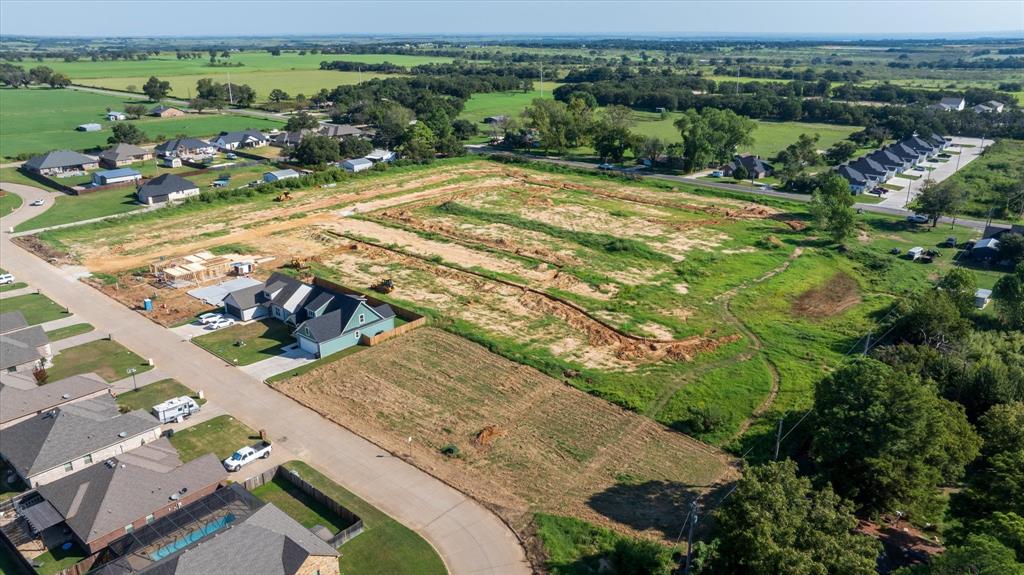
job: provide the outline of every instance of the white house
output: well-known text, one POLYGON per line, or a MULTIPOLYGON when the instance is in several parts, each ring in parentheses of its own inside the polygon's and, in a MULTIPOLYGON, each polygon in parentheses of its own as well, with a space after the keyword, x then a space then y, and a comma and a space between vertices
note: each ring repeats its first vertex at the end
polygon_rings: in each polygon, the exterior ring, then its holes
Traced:
POLYGON ((355 173, 369 169, 373 167, 373 162, 365 158, 359 158, 355 159, 352 159, 341 162, 340 166, 347 171, 355 173))
POLYGON ((296 178, 300 177, 300 174, 294 170, 290 169, 284 169, 282 170, 272 171, 263 174, 263 181, 268 183, 283 180, 296 178))
POLYGON ((375 149, 368 153, 364 158, 374 163, 383 162, 392 162, 396 157, 395 152, 389 150, 379 149, 375 149))
POLYGON ((216 138, 211 143, 224 150, 233 150, 241 148, 250 148, 266 146, 270 141, 266 135, 257 130, 246 130, 234 132, 223 132, 216 138))
POLYGON ((107 113, 106 117, 108 121, 123 121, 127 119, 127 117, 125 113, 115 111, 111 111, 107 113))
POLYGON ((1002 113, 1005 107, 1003 103, 991 100, 977 105, 973 107, 973 111, 977 113, 1002 113))
POLYGON ((943 97, 936 106, 939 109, 946 111, 959 111, 964 110, 966 103, 965 99, 961 97, 943 97))

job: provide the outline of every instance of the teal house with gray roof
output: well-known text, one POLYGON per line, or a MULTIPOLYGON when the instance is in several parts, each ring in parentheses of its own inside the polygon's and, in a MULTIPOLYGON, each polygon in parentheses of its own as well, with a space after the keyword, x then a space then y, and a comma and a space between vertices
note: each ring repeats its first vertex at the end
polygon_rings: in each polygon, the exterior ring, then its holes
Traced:
POLYGON ((274 273, 264 283, 232 292, 223 300, 225 313, 244 321, 267 317, 296 326, 293 335, 302 350, 318 357, 324 357, 359 344, 364 335, 369 338, 394 329, 395 325, 395 313, 388 304, 372 305, 362 296, 334 292, 315 285, 306 284, 284 274, 274 273))

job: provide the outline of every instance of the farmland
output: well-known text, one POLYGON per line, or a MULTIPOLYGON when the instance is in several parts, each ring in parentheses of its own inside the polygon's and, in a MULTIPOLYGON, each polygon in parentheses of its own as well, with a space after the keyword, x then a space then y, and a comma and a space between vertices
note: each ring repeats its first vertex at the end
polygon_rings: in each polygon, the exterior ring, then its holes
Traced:
MULTIPOLYGON (((28 153, 40 153, 56 149, 84 150, 107 145, 111 123, 105 119, 107 108, 122 110, 126 104, 152 104, 142 100, 71 90, 33 89, 0 89, 0 105, 3 109, 3 120, 0 124, 0 155, 9 158, 28 153), (74 129, 79 123, 101 123, 103 130, 96 132, 79 132, 74 129)), ((225 131, 253 128, 267 130, 284 125, 272 120, 227 114, 205 114, 174 118, 145 118, 130 121, 141 129, 152 142, 182 134, 194 136, 209 136, 225 131)))
MULTIPOLYGON (((437 326, 480 343, 503 356, 569 381, 572 385, 711 443, 729 447, 778 396, 796 405, 809 398, 809 384, 871 326, 895 295, 924 286, 933 270, 885 255, 888 248, 938 245, 950 231, 916 229, 884 216, 865 216, 857 250, 840 257, 805 232, 805 208, 789 204, 765 205, 706 195, 701 189, 518 168, 475 159, 458 159, 436 168, 399 168, 346 181, 337 188, 300 191, 284 205, 260 197, 236 203, 195 204, 109 222, 43 233, 42 239, 60 250, 67 250, 92 271, 121 276, 161 256, 179 255, 230 244, 257 245, 286 271, 318 274, 346 285, 364 288, 383 277, 392 277, 400 288, 386 298, 427 315, 437 326), (847 297, 792 307, 802 295, 828 289, 837 280, 847 297), (297 253, 317 260, 301 270, 288 267, 297 253), (338 217, 343 205, 355 209, 357 217, 338 217)), ((191 311, 186 297, 164 289, 158 297, 170 308, 191 311)), ((107 293, 129 304, 138 300, 128 277, 121 288, 107 293)), ((945 270, 950 264, 947 258, 934 265, 945 270)))

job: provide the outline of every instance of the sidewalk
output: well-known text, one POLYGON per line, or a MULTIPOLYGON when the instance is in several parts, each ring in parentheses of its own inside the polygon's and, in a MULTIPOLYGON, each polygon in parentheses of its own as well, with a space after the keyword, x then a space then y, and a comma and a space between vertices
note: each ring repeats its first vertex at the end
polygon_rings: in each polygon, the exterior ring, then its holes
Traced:
POLYGON ((33 294, 36 293, 36 288, 29 286, 25 286, 27 287, 17 289, 0 292, 0 299, 4 299, 16 297, 23 295, 33 294))
POLYGON ((284 349, 283 353, 277 356, 238 368, 247 374, 261 381, 265 380, 278 374, 295 369, 317 360, 315 356, 304 351, 296 343, 284 349))
POLYGON ((44 331, 52 331, 59 328, 68 327, 68 326, 86 322, 72 314, 70 314, 65 317, 40 324, 44 331))
POLYGON ((107 338, 105 334, 100 334, 95 329, 89 332, 54 341, 50 343, 51 351, 56 354, 64 350, 98 340, 107 338))
POLYGON ((153 369, 142 373, 136 374, 134 383, 131 376, 125 378, 117 381, 111 384, 111 390, 115 395, 133 390, 137 387, 141 387, 165 379, 172 377, 158 368, 153 369))

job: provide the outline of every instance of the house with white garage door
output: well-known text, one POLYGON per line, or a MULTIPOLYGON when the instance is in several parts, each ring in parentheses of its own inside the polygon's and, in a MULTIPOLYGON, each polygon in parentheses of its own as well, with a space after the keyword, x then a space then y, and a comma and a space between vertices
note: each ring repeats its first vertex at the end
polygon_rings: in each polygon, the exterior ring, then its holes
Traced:
POLYGON ((148 205, 178 201, 200 194, 199 186, 184 178, 173 174, 164 174, 147 181, 137 188, 136 196, 139 202, 148 205))
POLYGON ((268 317, 296 327, 293 334, 302 350, 320 358, 359 344, 364 336, 370 338, 395 328, 395 313, 388 304, 373 306, 362 296, 338 293, 299 281, 283 274, 274 273, 264 283, 230 292, 223 301, 225 313, 241 320, 250 320, 268 317))

